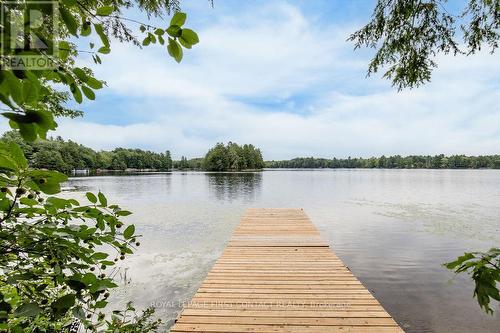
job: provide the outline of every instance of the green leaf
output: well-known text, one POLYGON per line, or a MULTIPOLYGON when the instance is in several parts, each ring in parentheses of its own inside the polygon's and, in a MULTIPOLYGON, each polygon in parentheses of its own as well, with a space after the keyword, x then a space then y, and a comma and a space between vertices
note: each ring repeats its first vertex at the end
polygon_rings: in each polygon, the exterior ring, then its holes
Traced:
POLYGON ((1 114, 11 120, 10 126, 14 128, 19 130, 22 137, 26 140, 30 141, 34 141, 37 137, 38 134, 41 138, 45 138, 48 130, 54 130, 57 126, 53 118, 53 113, 46 111, 26 111, 25 114, 20 113, 8 112, 1 114))
POLYGON ((106 259, 108 256, 108 254, 101 252, 98 252, 94 253, 91 257, 94 259, 99 260, 106 259))
POLYGON ((90 100, 95 100, 95 93, 91 89, 86 86, 82 86, 81 88, 84 95, 90 100))
POLYGON ((94 29, 99 36, 103 44, 108 47, 110 46, 109 40, 107 36, 104 32, 103 28, 101 24, 94 24, 94 29))
POLYGON ((28 167, 28 163, 20 147, 16 143, 12 143, 0 142, 0 168, 8 169, 11 170, 24 169, 28 167))
POLYGON ((120 210, 116 212, 116 215, 119 216, 127 216, 133 214, 129 211, 125 210, 120 210))
POLYGON ((80 68, 77 67, 72 69, 73 73, 83 82, 86 82, 88 79, 88 77, 84 70, 83 70, 80 68))
POLYGON ((62 209, 73 206, 72 205, 70 200, 54 197, 50 197, 48 198, 47 198, 46 202, 51 205, 58 209, 62 209))
POLYGON ((68 203, 74 206, 78 206, 80 205, 78 201, 75 199, 71 198, 67 200, 68 203))
POLYGON ((58 299, 53 303, 52 303, 51 307, 56 309, 59 310, 65 310, 71 308, 75 303, 75 294, 70 294, 63 296, 58 299))
POLYGON ((151 39, 149 35, 146 37, 145 37, 142 43, 143 46, 147 46, 151 43, 151 39))
POLYGON ((1 85, 1 89, 7 96, 11 96, 15 103, 19 105, 23 103, 23 90, 22 81, 16 77, 9 71, 3 71, 4 80, 1 85))
POLYGON ((114 10, 114 6, 105 6, 101 7, 96 10, 96 14, 100 16, 109 16, 114 10))
POLYGON ((179 43, 187 49, 191 49, 192 47, 192 45, 190 44, 185 40, 181 37, 180 36, 178 40, 179 42, 179 43))
POLYGON ((101 205, 101 206, 106 207, 107 205, 107 200, 105 196, 102 192, 99 191, 98 194, 99 201, 101 205))
POLYGON ((123 235, 125 239, 129 239, 134 235, 135 231, 135 227, 134 225, 130 225, 124 230, 123 235))
POLYGON ((19 132, 23 139, 27 141, 34 141, 38 138, 38 134, 35 125, 31 123, 16 123, 16 127, 12 126, 15 123, 12 121, 8 123, 13 127, 11 128, 19 129, 19 132))
POLYGON ((72 311, 73 316, 78 319, 82 321, 86 319, 86 315, 85 312, 81 306, 76 306, 72 311))
POLYGON ((10 156, 6 156, 0 153, 0 169, 14 171, 16 171, 18 168, 17 164, 12 160, 10 156))
POLYGON ((457 260, 450 262, 444 265, 449 269, 453 269, 462 264, 466 261, 474 258, 474 255, 470 253, 465 253, 464 255, 457 258, 457 260))
MULTIPOLYGON (((1 199, 0 202, 0 211, 1 211, 5 212, 9 210, 11 206, 11 201, 7 199, 1 199)), ((1 231, 0 233, 1 235, 1 231)))
POLYGON ((90 35, 92 31, 91 26, 91 24, 89 22, 85 21, 82 25, 80 35, 85 37, 90 35))
POLYGON ((79 280, 88 286, 94 284, 97 280, 97 278, 95 274, 91 273, 86 273, 82 276, 76 275, 72 278, 79 280))
POLYGON ((65 7, 61 6, 59 6, 59 10, 62 19, 70 34, 77 36, 78 23, 77 22, 72 14, 65 7))
POLYGON ((42 170, 34 169, 36 170, 30 170, 27 174, 30 178, 30 182, 27 182, 27 186, 33 189, 37 189, 47 194, 55 194, 60 192, 60 184, 65 181, 69 178, 64 174, 56 171, 42 170))
POLYGON ((100 47, 98 50, 99 53, 105 54, 109 54, 111 50, 110 49, 109 47, 103 46, 104 47, 100 47))
POLYGON ((86 195, 87 199, 92 203, 97 203, 97 198, 93 193, 89 192, 87 192, 86 195))
POLYGON ((500 271, 497 266, 500 262, 500 249, 496 248, 492 248, 487 252, 476 252, 466 253, 455 260, 455 261, 445 264, 447 268, 452 270, 456 273, 461 273, 466 272, 470 274, 475 283, 474 296, 476 298, 479 305, 486 313, 492 314, 493 310, 490 306, 491 299, 499 301, 500 299, 500 292, 497 287, 497 283, 500 282, 500 271))
POLYGON ((87 82, 86 83, 87 85, 93 89, 101 89, 103 86, 102 82, 92 77, 89 77, 87 82))
POLYGON ((29 103, 36 102, 38 101, 39 89, 40 86, 29 80, 25 80, 23 83, 23 99, 25 103, 29 103))
POLYGON ((160 36, 164 34, 165 32, 163 29, 159 28, 158 28, 153 32, 157 35, 160 36))
POLYGON ((105 308, 108 303, 107 301, 101 300, 102 301, 97 301, 94 306, 94 308, 105 308))
POLYGON ((103 219, 98 219, 96 225, 97 228, 101 230, 104 230, 105 228, 105 223, 103 219))
POLYGON ((185 23, 187 15, 185 13, 181 12, 176 12, 172 18, 170 22, 170 25, 176 25, 180 27, 185 23))
POLYGON ((169 39, 169 43, 167 47, 167 48, 169 55, 173 57, 179 64, 182 59, 183 55, 182 47, 181 49, 180 45, 174 39, 170 38, 169 39))
POLYGON ((167 28, 167 30, 166 30, 169 35, 173 37, 180 37, 182 33, 182 29, 178 26, 174 25, 167 28))
POLYGON ((70 44, 66 41, 61 41, 58 43, 59 53, 59 57, 63 60, 67 59, 70 53, 71 48, 70 44))
POLYGON ((70 90, 76 102, 80 104, 81 102, 82 104, 82 95, 81 91, 76 84, 72 83, 71 85, 70 83, 70 90))
POLYGON ((26 198, 28 197, 24 197, 20 199, 20 203, 27 206, 34 206, 38 204, 38 201, 34 199, 26 198))
POLYGON ((182 39, 191 45, 195 45, 195 44, 199 43, 199 39, 197 33, 190 29, 182 29, 181 35, 181 39, 182 39))
POLYGON ((17 317, 31 317, 35 316, 41 312, 43 310, 35 303, 26 303, 28 304, 23 304, 15 309, 14 314, 17 317))

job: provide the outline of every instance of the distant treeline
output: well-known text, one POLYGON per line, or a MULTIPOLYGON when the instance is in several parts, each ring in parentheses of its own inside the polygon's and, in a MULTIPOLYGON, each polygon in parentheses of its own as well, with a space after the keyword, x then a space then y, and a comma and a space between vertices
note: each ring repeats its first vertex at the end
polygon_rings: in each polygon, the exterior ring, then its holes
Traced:
POLYGON ((10 131, 3 134, 1 140, 15 142, 21 147, 31 166, 37 168, 55 170, 69 174, 74 170, 125 170, 129 169, 140 170, 157 170, 164 171, 173 169, 186 170, 235 171, 250 169, 262 169, 264 165, 261 151, 250 144, 240 145, 230 142, 226 145, 219 143, 209 150, 205 157, 189 159, 183 156, 180 161, 173 161, 169 150, 164 153, 158 153, 137 149, 117 148, 111 151, 96 151, 90 148, 74 142, 70 140, 66 141, 59 137, 29 142, 22 140, 18 132, 10 131))
POLYGON ((69 173, 73 170, 84 169, 94 170, 98 169, 107 170, 145 169, 168 170, 172 168, 173 163, 169 151, 162 153, 158 153, 136 149, 131 149, 117 148, 112 151, 99 151, 97 152, 90 148, 74 142, 70 140, 66 141, 60 137, 32 142, 27 142, 21 139, 20 135, 14 131, 4 133, 1 140, 13 141, 19 144, 24 152, 31 166, 35 168, 41 168, 60 171, 60 172, 69 173))
POLYGON ((204 159, 202 158, 197 158, 187 159, 186 157, 182 156, 180 160, 177 160, 173 162, 173 167, 174 169, 183 170, 203 170, 204 166, 203 163, 204 159))
POLYGON ((476 169, 485 168, 500 169, 500 155, 474 156, 457 155, 447 156, 442 154, 433 156, 407 156, 405 157, 398 155, 386 157, 386 156, 366 158, 329 159, 308 157, 309 158, 295 158, 290 160, 274 161, 265 161, 266 168, 377 168, 400 169, 476 169))

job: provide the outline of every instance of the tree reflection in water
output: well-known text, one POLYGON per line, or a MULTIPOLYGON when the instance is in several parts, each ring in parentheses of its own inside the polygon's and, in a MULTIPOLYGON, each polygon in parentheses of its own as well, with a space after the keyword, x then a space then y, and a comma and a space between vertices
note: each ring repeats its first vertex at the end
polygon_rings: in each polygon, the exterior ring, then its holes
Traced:
POLYGON ((246 202, 254 201, 260 194, 262 182, 262 172, 219 172, 217 173, 206 173, 206 175, 208 182, 209 191, 220 201, 229 201, 242 200, 246 202))

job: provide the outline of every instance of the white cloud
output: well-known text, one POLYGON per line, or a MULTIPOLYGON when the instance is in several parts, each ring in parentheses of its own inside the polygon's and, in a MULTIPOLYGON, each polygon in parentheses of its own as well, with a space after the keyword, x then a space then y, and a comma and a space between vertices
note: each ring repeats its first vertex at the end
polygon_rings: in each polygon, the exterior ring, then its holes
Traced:
POLYGON ((141 123, 126 125, 101 125, 84 120, 62 120, 57 134, 99 149, 120 146, 149 148, 159 151, 169 149, 178 157, 182 154, 192 157, 201 155, 217 141, 232 141, 255 144, 263 149, 266 159, 276 159, 307 155, 324 156, 364 156, 386 154, 412 154, 456 153, 477 154, 498 153, 500 144, 500 107, 499 56, 483 53, 467 58, 443 57, 431 83, 420 89, 398 93, 378 77, 364 79, 364 70, 368 63, 366 52, 353 53, 351 44, 345 42, 346 36, 355 28, 320 24, 307 17, 297 8, 286 3, 274 2, 249 13, 238 13, 230 17, 221 17, 200 31, 201 45, 185 53, 185 60, 179 65, 173 62, 161 47, 139 50, 129 45, 114 44, 112 54, 105 58, 105 65, 96 69, 97 76, 107 79, 109 87, 105 93, 117 98, 134 99, 130 106, 138 112, 151 113, 152 118, 141 123), (281 104, 282 109, 258 107, 260 101, 281 104), (302 95, 315 95, 314 99, 308 98, 306 103, 300 101, 302 95), (144 100, 144 108, 137 107, 137 100, 144 100))

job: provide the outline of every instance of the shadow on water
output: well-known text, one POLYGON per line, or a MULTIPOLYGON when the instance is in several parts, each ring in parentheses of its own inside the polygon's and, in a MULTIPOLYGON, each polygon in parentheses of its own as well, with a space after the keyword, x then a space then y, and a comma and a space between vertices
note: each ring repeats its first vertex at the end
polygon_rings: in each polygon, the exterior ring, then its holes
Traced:
POLYGON ((219 201, 227 201, 242 200, 247 202, 255 200, 260 195, 262 184, 262 173, 258 172, 243 172, 239 173, 206 173, 205 176, 207 177, 209 190, 219 201))

